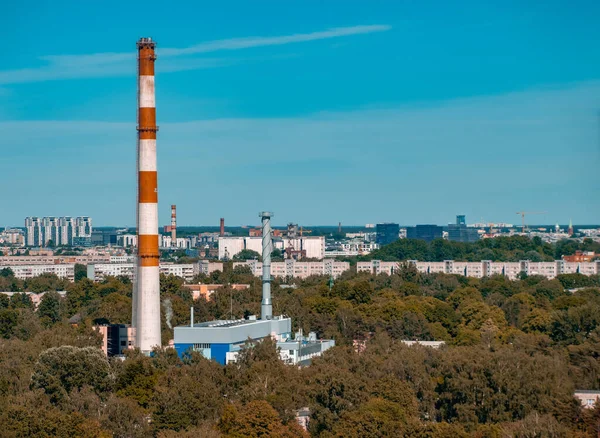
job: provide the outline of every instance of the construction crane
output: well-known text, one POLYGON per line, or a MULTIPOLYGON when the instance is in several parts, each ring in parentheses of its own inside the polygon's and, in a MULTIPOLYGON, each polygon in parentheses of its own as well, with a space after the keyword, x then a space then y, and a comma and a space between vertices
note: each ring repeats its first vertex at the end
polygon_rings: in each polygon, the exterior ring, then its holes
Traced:
POLYGON ((516 213, 516 214, 521 215, 522 223, 522 231, 524 234, 526 229, 525 220, 525 215, 541 214, 545 214, 548 212, 534 212, 524 211, 521 211, 516 213))

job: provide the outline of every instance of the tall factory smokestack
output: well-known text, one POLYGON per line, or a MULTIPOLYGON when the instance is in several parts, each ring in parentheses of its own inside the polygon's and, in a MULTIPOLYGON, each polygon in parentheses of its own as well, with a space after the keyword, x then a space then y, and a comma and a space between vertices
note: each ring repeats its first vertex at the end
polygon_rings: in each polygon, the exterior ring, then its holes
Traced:
POLYGON ((220 218, 220 237, 224 237, 225 231, 225 222, 224 218, 220 218))
POLYGON ((136 329, 136 347, 147 353, 157 346, 161 346, 159 279, 158 218, 156 134, 158 129, 156 125, 154 65, 155 59, 155 42, 150 38, 142 38, 137 42, 138 56, 138 130, 137 159, 138 183, 137 230, 138 253, 137 258, 137 283, 134 291, 133 310, 133 324, 136 329))
POLYGON ((171 246, 173 247, 177 247, 177 239, 176 230, 177 226, 176 217, 176 205, 171 205, 171 246))
POLYGON ((267 320, 272 318, 271 285, 271 277, 270 273, 272 245, 270 220, 273 214, 267 211, 259 213, 259 216, 262 220, 262 255, 263 263, 262 290, 261 319, 267 320))

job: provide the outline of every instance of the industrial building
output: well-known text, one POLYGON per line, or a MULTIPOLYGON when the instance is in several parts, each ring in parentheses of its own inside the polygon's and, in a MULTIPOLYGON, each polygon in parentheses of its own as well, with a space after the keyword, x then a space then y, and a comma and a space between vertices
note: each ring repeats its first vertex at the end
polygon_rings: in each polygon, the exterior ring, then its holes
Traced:
MULTIPOLYGON (((303 258, 323 259, 325 255, 325 238, 322 236, 303 236, 301 237, 284 237, 274 242, 274 247, 283 251, 289 248, 296 252, 301 253, 303 258)), ((262 256, 262 237, 254 237, 246 236, 244 237, 219 237, 218 242, 218 258, 221 260, 230 260, 243 250, 251 250, 256 252, 262 256)))
POLYGON ((231 320, 220 320, 208 322, 195 323, 191 308, 190 326, 179 326, 174 328, 174 346, 180 357, 190 351, 198 351, 205 357, 224 364, 236 361, 238 353, 249 341, 257 342, 269 336, 275 339, 280 352, 280 356, 285 363, 292 364, 308 364, 313 357, 321 355, 324 351, 336 345, 333 340, 318 341, 314 332, 305 337, 299 332, 294 338, 291 331, 292 323, 290 318, 283 315, 279 316, 272 316, 271 287, 271 253, 273 248, 270 221, 273 213, 263 212, 259 214, 262 220, 262 288, 261 319, 251 316, 247 319, 231 320))

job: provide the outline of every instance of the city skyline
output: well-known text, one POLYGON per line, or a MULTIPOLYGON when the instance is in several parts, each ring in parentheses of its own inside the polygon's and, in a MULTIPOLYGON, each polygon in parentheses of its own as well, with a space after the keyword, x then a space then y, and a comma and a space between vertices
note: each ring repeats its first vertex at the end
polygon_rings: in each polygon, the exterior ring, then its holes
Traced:
MULTIPOLYGON (((540 223, 599 223, 598 194, 600 65, 593 53, 600 40, 593 27, 600 5, 584 1, 577 13, 557 2, 536 7, 480 5, 469 1, 466 14, 443 5, 437 8, 389 3, 375 11, 357 2, 346 2, 343 15, 335 5, 301 5, 292 18, 271 2, 255 8, 234 2, 240 15, 226 20, 207 4, 200 19, 154 5, 145 12, 153 14, 152 26, 132 18, 141 12, 128 4, 118 14, 73 3, 68 11, 43 5, 39 18, 27 13, 28 21, 9 20, 7 29, 18 43, 9 48, 0 68, 0 145, 9 164, 1 179, 13 189, 4 192, 1 225, 22 227, 25 216, 62 216, 66 213, 91 216, 97 226, 135 223, 135 39, 148 34, 158 42, 157 93, 159 135, 159 224, 169 224, 170 204, 178 204, 178 224, 216 224, 221 216, 230 224, 255 223, 256 212, 266 207, 275 211, 274 223, 450 223, 456 214, 465 214, 473 221, 520 223, 516 210, 547 211, 540 223), (98 24, 82 19, 91 13, 98 14, 98 24), (58 22, 64 26, 64 33, 50 32, 58 22), (43 45, 36 44, 40 32, 47 39, 43 45)), ((19 5, 11 5, 6 15, 22 16, 26 11, 19 5)))

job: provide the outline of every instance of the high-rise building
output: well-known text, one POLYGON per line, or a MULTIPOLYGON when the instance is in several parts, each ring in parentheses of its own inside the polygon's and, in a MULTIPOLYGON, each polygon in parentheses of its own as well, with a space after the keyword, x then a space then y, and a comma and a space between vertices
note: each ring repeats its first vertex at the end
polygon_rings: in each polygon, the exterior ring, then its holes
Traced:
POLYGON ((42 244, 45 246, 51 242, 55 245, 59 245, 59 234, 58 219, 55 217, 44 217, 42 220, 42 244))
POLYGON ((51 242, 56 246, 73 246, 82 241, 91 242, 92 230, 92 222, 90 217, 45 217, 41 218, 35 217, 25 217, 26 238, 25 240, 26 246, 46 246, 51 242))
POLYGON ((456 225, 465 225, 466 227, 466 216, 464 215, 457 215, 456 218, 456 225))
POLYGON ((56 245, 72 245, 74 235, 76 232, 76 222, 74 218, 68 217, 62 217, 58 219, 59 229, 59 234, 60 240, 56 245))
POLYGON ((423 225, 417 225, 414 227, 407 227, 407 238, 414 239, 422 240, 430 242, 436 239, 441 239, 443 236, 443 227, 437 225, 425 224, 423 225))
POLYGON ((399 240, 400 229, 399 224, 391 223, 382 223, 376 225, 376 243, 380 245, 386 245, 393 242, 399 240))
POLYGON ((27 217, 25 220, 26 233, 26 237, 25 242, 26 246, 40 246, 42 241, 41 219, 37 217, 27 217))

